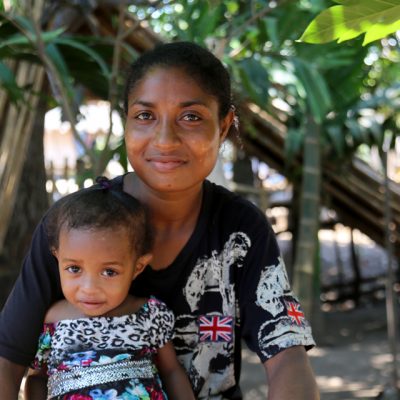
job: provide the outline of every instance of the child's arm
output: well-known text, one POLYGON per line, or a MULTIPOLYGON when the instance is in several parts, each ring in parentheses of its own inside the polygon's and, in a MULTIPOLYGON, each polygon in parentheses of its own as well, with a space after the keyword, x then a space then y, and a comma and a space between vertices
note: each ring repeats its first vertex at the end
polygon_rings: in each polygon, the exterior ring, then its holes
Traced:
POLYGON ((47 375, 41 370, 29 369, 26 379, 24 387, 24 400, 47 400, 47 375))
MULTIPOLYGON (((23 400, 47 400, 47 385, 48 377, 43 369, 37 369, 29 368, 27 376, 25 381, 23 393, 24 395, 23 400)), ((59 319, 68 318, 69 314, 68 309, 69 311, 68 303, 64 300, 60 300, 52 305, 47 312, 45 316, 45 323, 53 323, 59 320, 59 319)))
POLYGON ((174 347, 173 348, 172 342, 167 342, 163 347, 158 350, 156 361, 165 390, 169 398, 176 400, 195 400, 195 399, 189 380, 183 368, 177 359, 174 347))

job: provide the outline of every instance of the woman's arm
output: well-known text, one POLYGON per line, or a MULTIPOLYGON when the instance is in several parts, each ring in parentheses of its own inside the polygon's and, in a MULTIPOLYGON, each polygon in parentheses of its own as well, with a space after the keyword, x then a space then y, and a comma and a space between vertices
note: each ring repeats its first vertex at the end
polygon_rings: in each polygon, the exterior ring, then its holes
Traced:
POLYGON ((295 346, 284 350, 265 362, 264 366, 266 370, 268 379, 268 400, 320 400, 316 383, 307 354, 303 346, 295 346))
POLYGON ((26 367, 12 362, 0 356, 0 377, 1 399, 4 400, 17 400, 20 388, 21 382, 25 372, 26 367))
POLYGON ((156 362, 165 390, 169 398, 176 400, 194 400, 195 398, 188 378, 183 368, 177 359, 174 347, 171 342, 167 342, 163 347, 159 349, 156 362))
POLYGON ((24 387, 24 400, 47 400, 47 375, 41 370, 29 369, 28 375, 27 375, 24 387))
MULTIPOLYGON (((0 314, 0 356, 14 363, 27 366, 32 362, 36 352, 39 337, 43 324, 45 314, 52 303, 62 297, 57 264, 56 260, 50 251, 43 221, 37 228, 33 237, 30 249, 24 261, 21 271, 12 291, 0 314)), ((0 378, 3 373, 0 369, 0 378)))

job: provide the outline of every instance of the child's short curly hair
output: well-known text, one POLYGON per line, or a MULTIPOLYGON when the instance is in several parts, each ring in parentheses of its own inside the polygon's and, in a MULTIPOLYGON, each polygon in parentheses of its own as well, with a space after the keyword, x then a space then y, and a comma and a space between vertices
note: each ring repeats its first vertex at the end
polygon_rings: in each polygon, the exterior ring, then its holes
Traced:
POLYGON ((51 250, 57 250, 59 246, 59 237, 61 229, 111 229, 126 228, 133 248, 138 256, 142 255, 151 251, 152 245, 152 233, 147 213, 144 207, 137 199, 122 191, 113 189, 111 185, 106 188, 101 184, 97 184, 89 188, 83 189, 68 195, 57 202, 49 211, 46 217, 46 227, 49 243, 51 250))

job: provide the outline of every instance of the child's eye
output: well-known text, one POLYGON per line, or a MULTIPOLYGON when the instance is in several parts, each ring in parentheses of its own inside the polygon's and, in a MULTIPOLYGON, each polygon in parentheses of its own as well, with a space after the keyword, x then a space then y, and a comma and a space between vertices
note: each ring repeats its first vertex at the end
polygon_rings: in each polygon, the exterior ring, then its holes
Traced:
POLYGON ((111 269, 105 269, 102 273, 102 275, 108 277, 112 277, 117 275, 117 272, 115 270, 111 269))
POLYGON ((81 270, 81 268, 75 265, 71 265, 73 266, 69 266, 65 269, 69 272, 75 274, 80 272, 81 270))

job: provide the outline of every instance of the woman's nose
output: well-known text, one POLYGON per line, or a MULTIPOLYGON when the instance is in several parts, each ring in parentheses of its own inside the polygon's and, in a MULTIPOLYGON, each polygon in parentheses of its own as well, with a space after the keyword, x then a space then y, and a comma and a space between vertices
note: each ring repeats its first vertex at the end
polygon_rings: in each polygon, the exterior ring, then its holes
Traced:
POLYGON ((173 146, 179 143, 179 137, 177 133, 177 128, 175 125, 174 121, 167 118, 163 118, 156 127, 155 142, 158 146, 164 147, 173 146))

